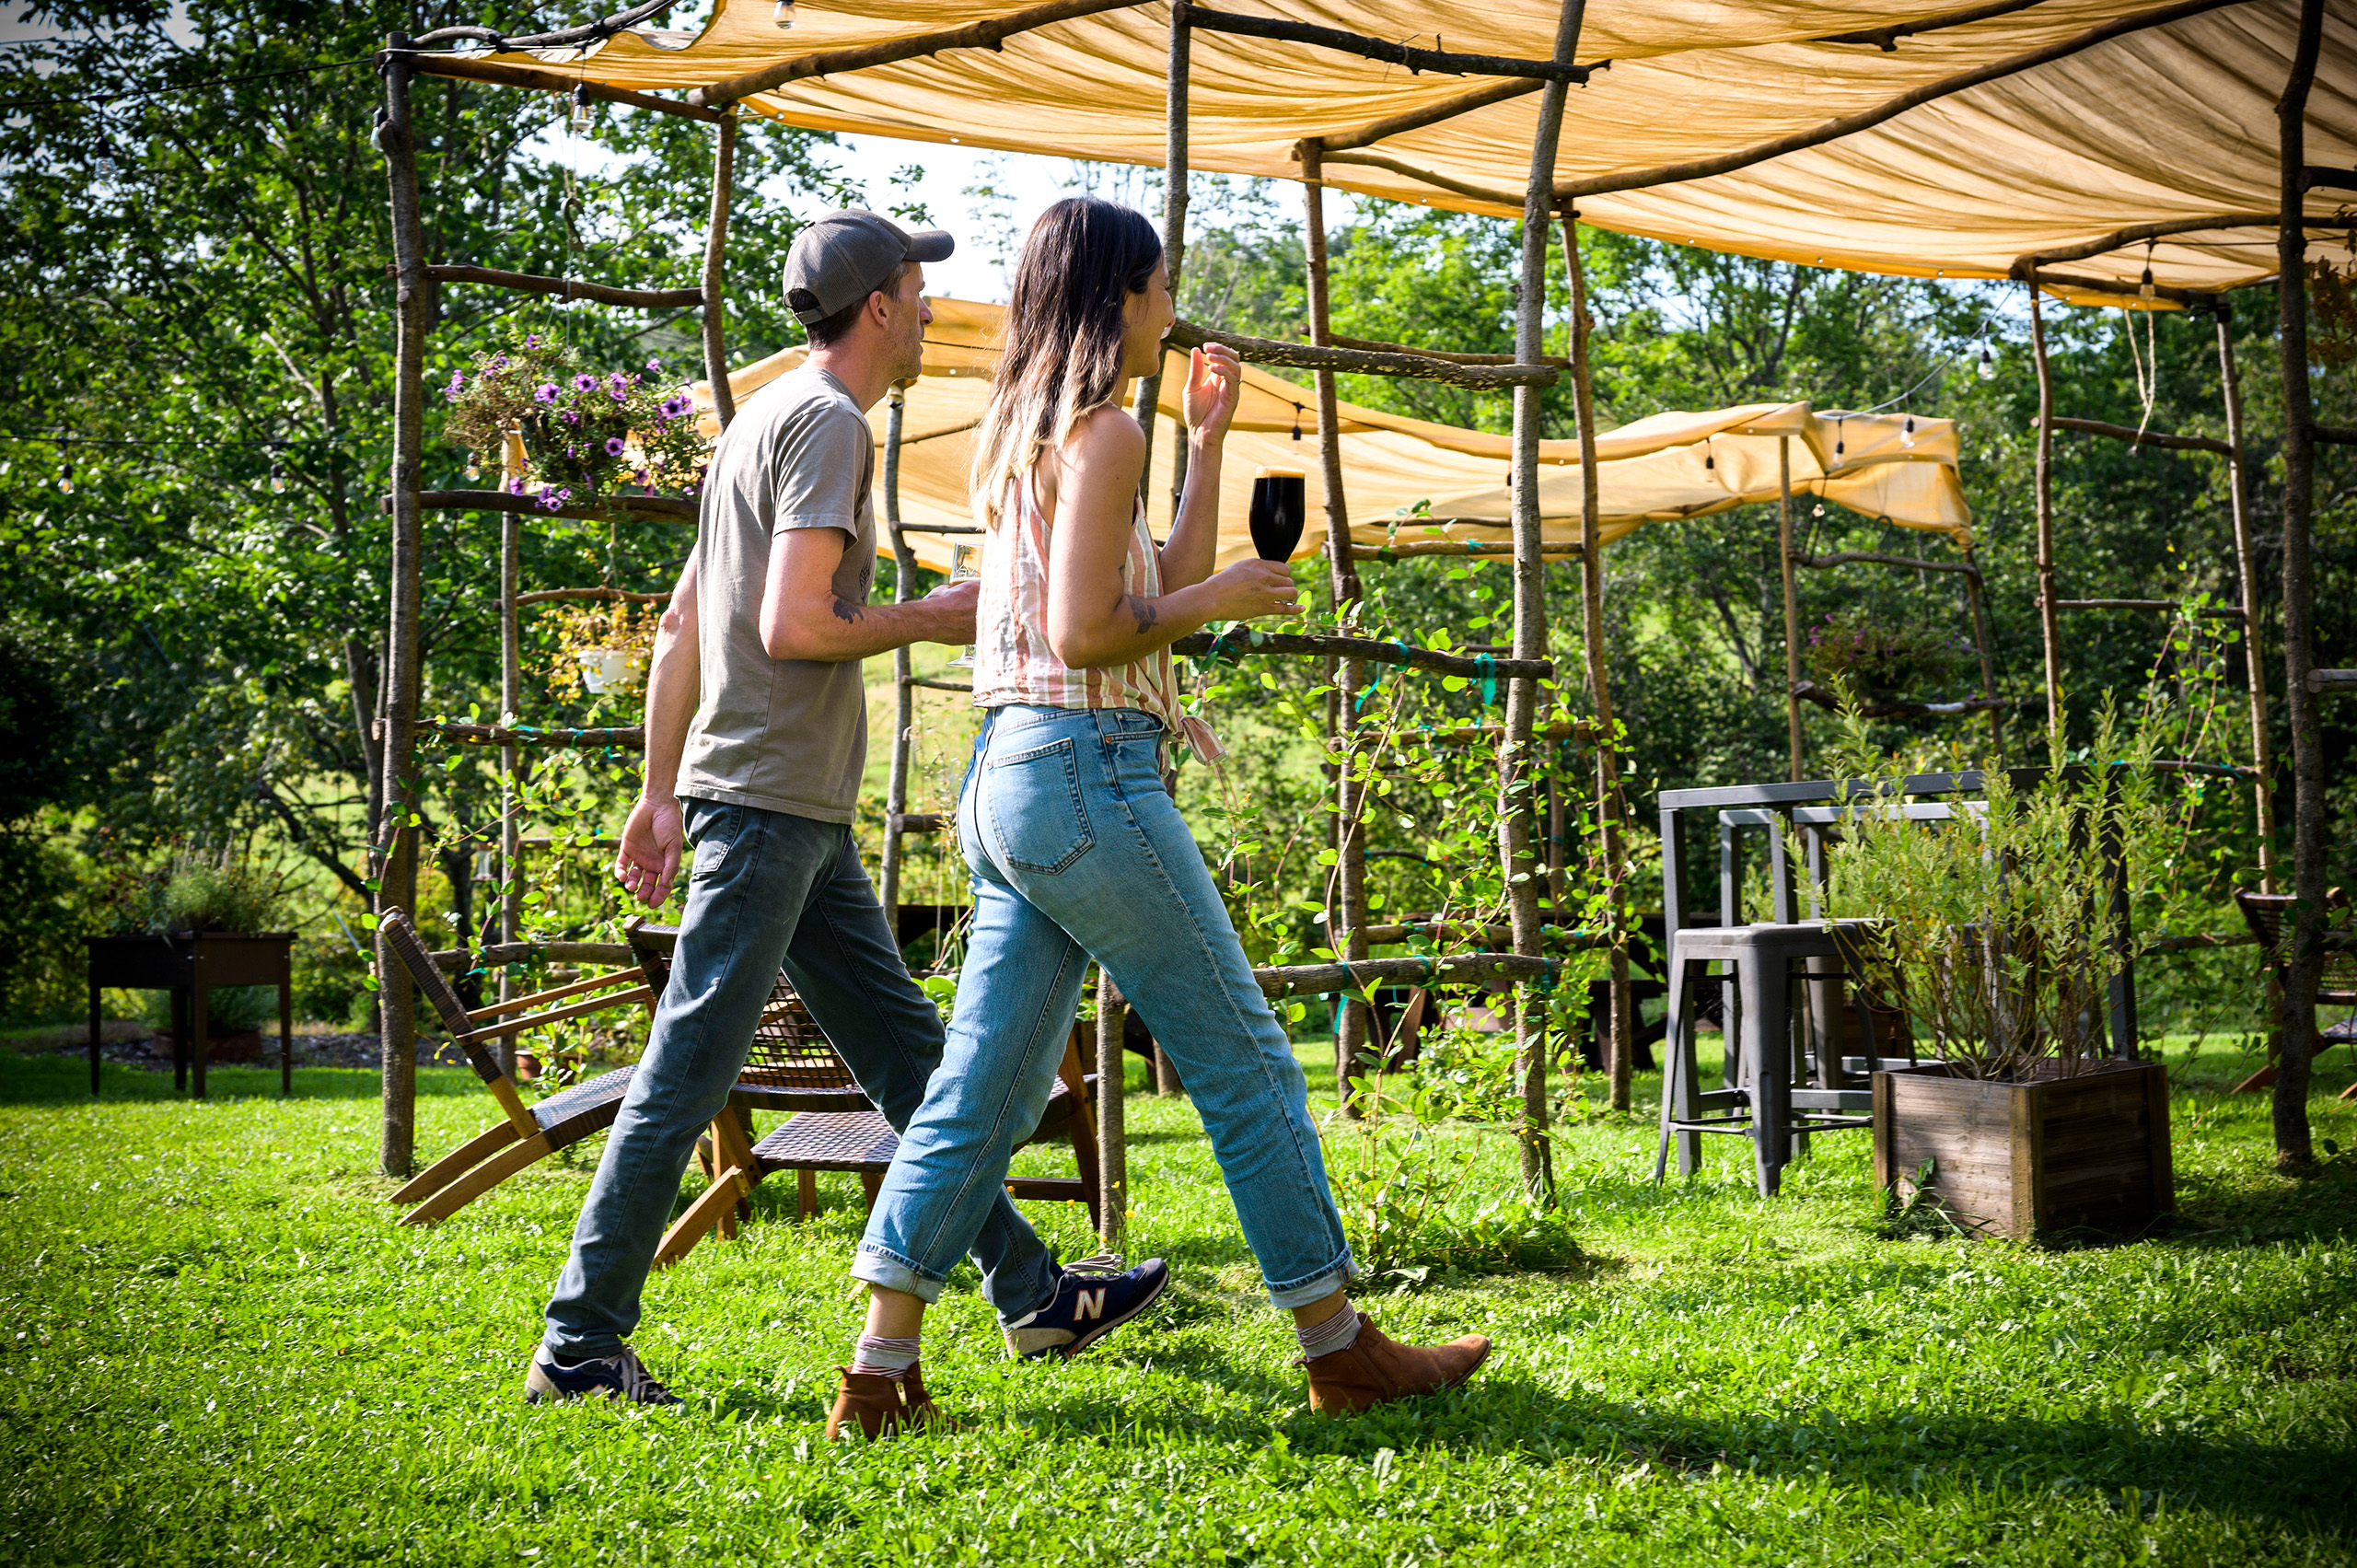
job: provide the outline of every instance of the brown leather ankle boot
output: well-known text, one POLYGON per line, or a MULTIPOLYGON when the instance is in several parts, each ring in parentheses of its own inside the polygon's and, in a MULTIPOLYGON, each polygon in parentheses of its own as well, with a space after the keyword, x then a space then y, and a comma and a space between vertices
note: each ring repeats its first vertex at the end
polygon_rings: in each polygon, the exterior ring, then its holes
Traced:
POLYGON ((903 1375, 862 1374, 842 1367, 838 1395, 826 1427, 826 1437, 832 1442, 847 1425, 854 1424, 867 1440, 901 1432, 949 1425, 926 1395, 919 1365, 911 1365, 903 1375))
POLYGON ((1367 1313, 1360 1312, 1358 1337, 1343 1349, 1301 1362, 1308 1373, 1311 1409, 1328 1413, 1359 1412, 1384 1402, 1440 1391, 1464 1383, 1487 1357, 1492 1344, 1486 1335, 1468 1335, 1438 1347, 1399 1345, 1382 1333, 1367 1313))

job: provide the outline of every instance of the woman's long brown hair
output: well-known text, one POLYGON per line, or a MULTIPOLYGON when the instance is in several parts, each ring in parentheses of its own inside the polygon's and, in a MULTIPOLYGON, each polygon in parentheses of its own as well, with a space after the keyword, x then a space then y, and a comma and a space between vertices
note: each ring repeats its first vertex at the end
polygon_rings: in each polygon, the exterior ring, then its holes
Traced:
POLYGON ((1144 292, 1162 256, 1161 240, 1149 221, 1138 212, 1093 197, 1074 197, 1051 205, 1030 230, 1019 260, 1005 319, 1004 349, 975 445, 970 478, 973 505, 983 527, 995 526, 1010 481, 1028 473, 1042 452, 1059 447, 1082 418, 1118 397, 1125 310, 1129 296, 1144 292))

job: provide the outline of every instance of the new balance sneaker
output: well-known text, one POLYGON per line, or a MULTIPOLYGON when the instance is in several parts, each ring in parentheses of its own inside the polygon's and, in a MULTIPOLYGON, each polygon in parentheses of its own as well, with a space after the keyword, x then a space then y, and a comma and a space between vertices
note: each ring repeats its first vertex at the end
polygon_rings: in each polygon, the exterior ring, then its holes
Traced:
POLYGON ((1026 1360, 1074 1357, 1153 1305, 1168 1283, 1169 1272, 1162 1259, 1151 1259, 1125 1272, 1118 1256, 1086 1260, 1061 1269, 1055 1294, 1046 1306, 1004 1328, 1009 1353, 1026 1360))
POLYGON ((614 1355, 583 1361, 569 1366, 558 1365, 544 1345, 536 1350, 528 1371, 526 1388, 528 1403, 554 1402, 596 1396, 639 1405, 673 1408, 682 1402, 648 1373, 631 1348, 624 1346, 614 1355))

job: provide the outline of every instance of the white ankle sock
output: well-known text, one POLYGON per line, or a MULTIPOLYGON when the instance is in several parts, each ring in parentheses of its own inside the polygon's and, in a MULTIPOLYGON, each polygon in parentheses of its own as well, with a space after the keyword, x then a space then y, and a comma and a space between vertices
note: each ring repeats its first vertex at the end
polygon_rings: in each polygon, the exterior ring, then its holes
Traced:
POLYGON ((863 1335, 858 1341, 853 1363, 850 1369, 852 1373, 896 1376, 903 1375, 920 1359, 921 1337, 894 1338, 863 1335))
POLYGON ((1361 1324, 1360 1314, 1353 1308, 1346 1307, 1341 1310, 1311 1326, 1295 1325, 1297 1339, 1306 1358, 1314 1359, 1346 1348, 1357 1339, 1361 1324))

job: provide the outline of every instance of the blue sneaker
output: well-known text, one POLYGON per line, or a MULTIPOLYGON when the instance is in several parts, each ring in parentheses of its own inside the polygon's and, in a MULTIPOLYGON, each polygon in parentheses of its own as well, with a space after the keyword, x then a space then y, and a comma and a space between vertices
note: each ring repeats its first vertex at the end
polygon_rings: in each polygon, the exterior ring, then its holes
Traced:
POLYGON ((528 1370, 526 1391, 528 1403, 556 1402, 593 1396, 605 1397, 631 1404, 674 1408, 682 1402, 647 1372, 631 1348, 624 1346, 614 1355, 583 1361, 569 1366, 557 1365, 544 1344, 536 1350, 528 1370))
POLYGON ((1070 1359, 1150 1307, 1167 1285, 1169 1274, 1164 1260, 1154 1258, 1123 1272, 1119 1256, 1103 1255, 1062 1267, 1054 1295, 1047 1305, 1003 1329, 1009 1353, 1025 1360, 1070 1359))

